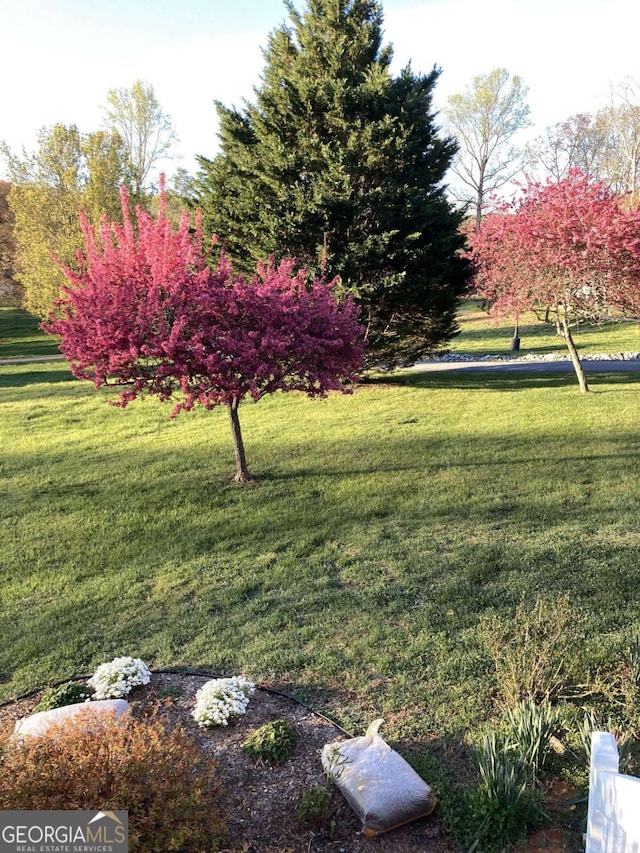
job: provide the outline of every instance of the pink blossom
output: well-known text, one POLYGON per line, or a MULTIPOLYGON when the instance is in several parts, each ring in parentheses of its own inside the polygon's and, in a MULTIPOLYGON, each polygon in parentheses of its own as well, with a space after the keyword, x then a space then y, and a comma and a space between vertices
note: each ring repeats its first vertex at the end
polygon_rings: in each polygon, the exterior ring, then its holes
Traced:
POLYGON ((184 214, 176 231, 166 216, 164 189, 161 193, 159 214, 155 219, 138 208, 134 227, 125 188, 121 191, 123 225, 103 219, 98 229, 92 228, 81 211, 80 218, 85 241, 84 253, 78 253, 78 270, 62 267, 69 284, 43 328, 62 337, 61 349, 77 378, 89 379, 98 387, 106 385, 124 386, 117 404, 123 406, 147 393, 175 403, 172 416, 199 404, 208 409, 224 404, 233 416, 244 397, 259 398, 276 391, 301 391, 320 398, 333 390, 348 393, 361 365, 364 343, 357 309, 351 297, 337 300, 334 281, 312 280, 290 260, 260 263, 252 282, 233 274, 230 262, 224 255, 213 270, 203 246, 201 216, 197 215, 195 233, 190 232, 188 214, 184 214))

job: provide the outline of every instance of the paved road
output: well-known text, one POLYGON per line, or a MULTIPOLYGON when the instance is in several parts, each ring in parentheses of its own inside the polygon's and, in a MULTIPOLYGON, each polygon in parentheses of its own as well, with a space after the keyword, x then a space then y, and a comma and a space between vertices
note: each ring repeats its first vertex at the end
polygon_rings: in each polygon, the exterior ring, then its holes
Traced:
MULTIPOLYGON (((543 360, 537 361, 528 360, 524 361, 497 360, 495 361, 457 361, 453 362, 437 361, 427 361, 419 363, 407 370, 414 372, 457 371, 482 372, 494 372, 498 371, 514 373, 575 373, 572 362, 567 360, 547 361, 543 360)), ((585 373, 603 373, 640 372, 640 359, 628 359, 626 360, 583 360, 582 365, 585 373)))
POLYGON ((0 358, 0 365, 5 364, 10 364, 31 363, 55 360, 60 360, 65 357, 61 354, 53 354, 49 355, 29 356, 7 358, 0 358))
MULTIPOLYGON (((483 361, 425 361, 405 370, 412 372, 459 371, 484 372, 556 373, 574 373, 573 364, 567 360, 546 361, 542 359, 538 361, 529 360, 525 361, 507 360, 483 361)), ((582 360, 585 373, 603 373, 640 372, 640 359, 610 360, 582 360)), ((0 359, 0 365, 42 362, 64 359, 60 353, 50 355, 28 356, 0 359)))

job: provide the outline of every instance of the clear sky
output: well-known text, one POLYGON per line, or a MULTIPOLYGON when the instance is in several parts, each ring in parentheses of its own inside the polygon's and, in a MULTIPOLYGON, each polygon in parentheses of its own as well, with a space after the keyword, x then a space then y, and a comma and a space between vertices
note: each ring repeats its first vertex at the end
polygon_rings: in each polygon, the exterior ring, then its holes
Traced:
MULTIPOLYGON (((62 0, 0 0, 0 135, 15 152, 34 149, 37 129, 59 122, 76 124, 83 133, 98 129, 103 121, 102 106, 109 88, 130 87, 137 78, 152 84, 163 109, 171 116, 181 143, 175 148, 179 158, 164 166, 170 175, 178 165, 195 172, 195 154, 214 155, 217 147, 214 100, 241 106, 243 98, 250 100, 263 65, 262 49, 269 31, 288 18, 282 0, 62 0)), ((435 64, 443 70, 436 89, 436 106, 444 105, 447 95, 463 90, 472 77, 502 66, 521 76, 528 87, 534 127, 529 136, 577 112, 594 110, 608 101, 610 86, 630 77, 640 82, 640 0, 383 0, 386 40, 395 46, 395 71, 410 61, 415 72, 428 72, 435 64)), ((304 0, 295 0, 296 8, 302 8, 304 0)))

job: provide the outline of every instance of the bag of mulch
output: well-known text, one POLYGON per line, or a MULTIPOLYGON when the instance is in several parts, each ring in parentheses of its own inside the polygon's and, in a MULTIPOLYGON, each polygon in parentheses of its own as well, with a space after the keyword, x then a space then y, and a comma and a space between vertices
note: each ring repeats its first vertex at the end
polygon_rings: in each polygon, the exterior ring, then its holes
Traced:
POLYGON ((377 732, 383 720, 379 718, 369 726, 364 736, 336 743, 325 744, 322 750, 321 758, 324 771, 335 783, 362 822, 364 835, 371 837, 386 832, 417 819, 431 814, 438 803, 431 789, 409 764, 383 740, 377 732))

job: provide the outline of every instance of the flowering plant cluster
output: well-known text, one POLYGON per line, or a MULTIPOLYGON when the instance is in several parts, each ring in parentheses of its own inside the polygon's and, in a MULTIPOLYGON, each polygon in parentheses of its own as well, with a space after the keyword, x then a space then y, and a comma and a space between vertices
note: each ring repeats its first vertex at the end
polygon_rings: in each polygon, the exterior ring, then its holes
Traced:
POLYGON ((117 698, 121 698, 127 695, 133 687, 148 684, 150 680, 150 671, 146 664, 139 658, 121 657, 115 659, 108 663, 101 664, 89 680, 88 685, 94 689, 93 699, 98 700, 117 698))
POLYGON ((249 702, 249 698, 255 691, 255 684, 239 675, 229 678, 220 678, 211 680, 204 684, 196 694, 196 705, 192 715, 200 727, 206 727, 220 725, 226 726, 230 717, 245 714, 249 702))
POLYGON ((364 348, 364 329, 358 321, 359 311, 351 295, 339 299, 336 290, 337 280, 312 279, 290 259, 259 264, 251 283, 233 272, 230 260, 223 254, 215 270, 203 239, 202 214, 197 214, 193 231, 186 210, 176 232, 166 212, 166 195, 162 182, 157 219, 139 210, 134 224, 126 191, 122 188, 122 225, 105 217, 97 229, 80 213, 86 251, 78 257, 79 270, 61 267, 69 284, 43 328, 62 337, 60 346, 75 377, 123 389, 117 404, 123 407, 136 398, 154 394, 164 401, 175 399, 174 416, 199 404, 210 410, 224 404, 230 411, 239 483, 253 479, 246 467, 237 408, 247 396, 256 401, 276 391, 301 391, 312 397, 325 397, 330 390, 349 393, 361 366, 364 348))
POLYGON ((469 236, 476 273, 476 289, 479 296, 490 302, 492 315, 498 318, 538 309, 562 322, 564 316, 573 324, 579 321, 598 322, 626 313, 637 317, 640 276, 640 210, 626 208, 608 187, 573 168, 564 179, 543 183, 529 182, 518 199, 500 204, 495 212, 484 217, 481 228, 469 236))

